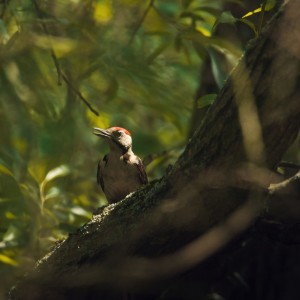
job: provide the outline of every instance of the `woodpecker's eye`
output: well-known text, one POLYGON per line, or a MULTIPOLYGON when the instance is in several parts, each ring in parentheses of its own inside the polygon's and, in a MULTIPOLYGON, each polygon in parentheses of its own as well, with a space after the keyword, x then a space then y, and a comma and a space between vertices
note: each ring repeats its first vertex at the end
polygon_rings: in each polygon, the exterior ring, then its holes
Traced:
POLYGON ((116 131, 112 134, 116 137, 120 137, 122 134, 122 132, 120 131, 116 131))

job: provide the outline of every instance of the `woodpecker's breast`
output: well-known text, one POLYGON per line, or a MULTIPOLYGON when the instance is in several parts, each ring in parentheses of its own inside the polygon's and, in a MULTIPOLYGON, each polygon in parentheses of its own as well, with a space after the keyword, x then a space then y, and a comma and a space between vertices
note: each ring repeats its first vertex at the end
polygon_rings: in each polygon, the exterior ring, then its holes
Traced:
POLYGON ((123 199, 130 193, 138 189, 142 184, 136 165, 137 161, 137 157, 134 155, 126 155, 122 156, 118 155, 114 155, 114 153, 109 153, 105 161, 101 162, 101 166, 103 182, 104 186, 104 192, 106 196, 109 203, 117 202, 123 199))

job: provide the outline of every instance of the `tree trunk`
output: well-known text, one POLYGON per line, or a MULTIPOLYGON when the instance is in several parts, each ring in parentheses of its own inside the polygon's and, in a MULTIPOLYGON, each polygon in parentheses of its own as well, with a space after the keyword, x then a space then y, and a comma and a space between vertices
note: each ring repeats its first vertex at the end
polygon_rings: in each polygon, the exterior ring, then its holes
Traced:
MULTIPOLYGON (((150 184, 119 203, 108 206, 100 215, 96 215, 90 222, 71 235, 38 263, 35 269, 22 279, 11 293, 11 299, 122 299, 130 297, 137 299, 192 299, 206 297, 224 270, 226 260, 234 261, 230 266, 233 275, 236 266, 241 266, 258 245, 265 242, 264 238, 253 239, 243 248, 237 236, 246 230, 264 210, 268 185, 279 178, 272 172, 300 130, 300 78, 299 74, 300 44, 300 4, 296 1, 289 1, 274 17, 257 40, 252 42, 238 66, 233 72, 174 167, 161 179, 150 184), (231 257, 232 253, 237 254, 236 259, 231 257)), ((250 288, 241 278, 236 278, 250 293, 238 294, 243 299, 255 295, 269 299, 264 292, 265 283, 250 288)), ((270 251, 272 245, 267 243, 264 250, 270 251)), ((218 292, 224 288, 224 282, 219 286, 218 292)))

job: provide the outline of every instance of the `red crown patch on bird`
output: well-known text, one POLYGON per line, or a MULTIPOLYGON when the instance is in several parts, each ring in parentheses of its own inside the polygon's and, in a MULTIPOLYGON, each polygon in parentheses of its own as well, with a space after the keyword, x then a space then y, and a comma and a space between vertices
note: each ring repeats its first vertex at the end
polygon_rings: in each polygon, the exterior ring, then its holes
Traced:
POLYGON ((126 133, 126 134, 131 136, 131 134, 127 129, 120 127, 116 127, 118 126, 110 128, 113 129, 115 131, 122 131, 126 133))

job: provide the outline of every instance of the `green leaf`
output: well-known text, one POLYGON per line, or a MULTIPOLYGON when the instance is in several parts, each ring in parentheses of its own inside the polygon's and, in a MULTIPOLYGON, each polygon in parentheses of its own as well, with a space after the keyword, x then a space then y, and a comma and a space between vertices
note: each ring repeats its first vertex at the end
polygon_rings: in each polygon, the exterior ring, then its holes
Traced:
POLYGON ((2 164, 0 164, 0 172, 4 174, 9 176, 14 177, 13 173, 5 166, 2 164))
POLYGON ((210 14, 216 17, 217 16, 220 14, 220 8, 216 8, 208 6, 200 6, 194 9, 197 11, 202 11, 210 14))
POLYGON ((198 20, 206 21, 205 20, 205 18, 204 17, 193 12, 188 11, 184 11, 186 12, 182 12, 180 15, 180 18, 190 18, 195 21, 198 20))
POLYGON ((46 202, 45 188, 48 183, 54 179, 60 177, 67 176, 70 172, 70 168, 66 165, 62 165, 60 166, 55 168, 51 170, 46 174, 45 178, 42 182, 40 186, 40 194, 42 205, 42 209, 43 211, 43 207, 45 200, 46 202))
POLYGON ((228 75, 228 71, 226 67, 226 56, 222 54, 220 54, 214 49, 209 49, 209 55, 211 60, 212 70, 215 80, 219 88, 222 88, 226 79, 228 75))
POLYGON ((234 17, 230 11, 226 11, 222 12, 220 16, 218 18, 217 22, 220 23, 232 24, 236 23, 236 22, 238 19, 234 17))
POLYGON ((201 97, 197 100, 197 108, 200 109, 204 108, 205 107, 212 104, 213 103, 217 96, 217 94, 207 94, 201 97))

